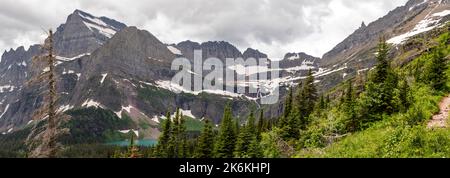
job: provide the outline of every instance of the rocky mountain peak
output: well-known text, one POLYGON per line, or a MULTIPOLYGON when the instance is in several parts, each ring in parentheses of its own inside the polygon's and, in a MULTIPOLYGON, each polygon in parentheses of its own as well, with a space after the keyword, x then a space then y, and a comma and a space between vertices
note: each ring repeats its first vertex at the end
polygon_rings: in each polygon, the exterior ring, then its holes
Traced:
POLYGON ((216 57, 223 60, 227 58, 235 58, 242 57, 242 54, 236 47, 229 43, 224 41, 209 41, 201 44, 201 49, 203 50, 203 54, 204 58, 215 57, 216 57))
POLYGON ((243 57, 242 53, 233 45, 228 42, 224 41, 211 41, 200 43, 187 40, 179 43, 176 46, 186 58, 192 60, 194 56, 194 50, 202 50, 202 56, 204 59, 212 57, 215 57, 219 59, 223 60, 227 58, 234 58, 243 57))
POLYGON ((281 62, 280 60, 280 67, 283 68, 290 68, 298 66, 306 65, 311 66, 315 66, 317 62, 321 59, 307 54, 303 52, 298 52, 300 53, 289 53, 285 54, 284 58, 281 62))
POLYGON ((360 27, 360 29, 366 28, 367 27, 364 21, 363 21, 360 27))
POLYGON ((249 48, 245 50, 243 54, 244 59, 251 58, 259 59, 260 58, 265 58, 269 57, 267 55, 263 53, 258 50, 250 48, 249 48))
POLYGON ((126 25, 122 23, 106 17, 97 17, 90 14, 86 12, 80 10, 76 10, 71 14, 69 15, 65 23, 59 26, 56 31, 54 36, 57 55, 65 57, 72 57, 77 56, 84 53, 90 53, 92 52, 112 37, 116 33, 126 27, 126 25))

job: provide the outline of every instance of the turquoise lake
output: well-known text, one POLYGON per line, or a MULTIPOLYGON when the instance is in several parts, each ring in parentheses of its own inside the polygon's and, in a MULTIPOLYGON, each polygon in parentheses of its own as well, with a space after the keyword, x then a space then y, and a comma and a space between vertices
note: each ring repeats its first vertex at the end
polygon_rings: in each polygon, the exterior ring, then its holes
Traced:
MULTIPOLYGON (((157 140, 149 139, 143 139, 141 140, 137 140, 135 141, 135 145, 140 146, 153 146, 157 144, 157 140)), ((109 145, 125 146, 129 146, 130 142, 129 140, 125 140, 121 141, 117 141, 106 143, 109 145)))

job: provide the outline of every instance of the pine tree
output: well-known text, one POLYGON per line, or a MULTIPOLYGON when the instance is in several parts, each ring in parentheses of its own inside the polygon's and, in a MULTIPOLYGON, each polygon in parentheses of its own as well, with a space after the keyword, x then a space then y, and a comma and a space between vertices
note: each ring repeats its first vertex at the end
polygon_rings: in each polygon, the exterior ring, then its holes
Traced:
POLYGON ((140 155, 139 150, 136 146, 134 140, 134 133, 131 133, 130 144, 128 148, 127 158, 139 158, 141 157, 141 153, 140 155))
POLYGON ((236 118, 232 121, 234 121, 233 127, 234 133, 236 136, 240 133, 240 128, 241 130, 240 125, 240 123, 238 118, 236 118))
POLYGON ((185 119, 184 119, 182 114, 180 114, 178 118, 179 122, 178 127, 178 137, 177 139, 179 144, 178 151, 178 158, 186 158, 189 156, 188 153, 187 137, 186 132, 185 119))
POLYGON ((410 88, 406 79, 404 79, 400 82, 399 87, 399 92, 400 108, 400 112, 406 112, 409 107, 411 103, 410 94, 410 88))
POLYGON ((264 120, 264 110, 262 109, 261 108, 260 113, 257 126, 257 136, 258 142, 261 138, 261 134, 264 130, 265 121, 264 120))
POLYGON ((353 132, 359 129, 359 123, 360 125, 358 118, 356 114, 355 106, 356 104, 354 99, 354 95, 352 82, 350 79, 347 84, 347 88, 345 98, 344 96, 343 110, 345 114, 346 120, 345 118, 345 122, 346 130, 349 132, 353 132))
POLYGON ((282 127, 286 125, 290 114, 291 114, 293 105, 292 99, 293 101, 293 90, 294 90, 291 86, 289 89, 288 95, 286 97, 284 105, 283 115, 280 119, 279 122, 279 126, 282 127))
POLYGON ((250 158, 261 158, 262 156, 262 150, 260 144, 260 140, 257 139, 256 136, 252 136, 254 137, 251 139, 249 147, 247 153, 247 157, 250 158))
POLYGON ((302 89, 297 97, 296 101, 297 101, 298 112, 300 113, 299 121, 299 125, 300 129, 305 129, 309 121, 308 121, 310 114, 314 111, 314 107, 316 103, 318 98, 317 93, 317 91, 314 84, 314 77, 312 74, 312 70, 309 70, 307 79, 306 80, 304 84, 302 89))
POLYGON ((331 99, 330 101, 330 96, 328 95, 326 95, 325 102, 326 104, 325 105, 327 109, 330 105, 331 99))
POLYGON ((239 134, 238 141, 237 139, 236 145, 235 156, 238 157, 245 157, 247 158, 251 156, 249 155, 254 155, 250 153, 250 146, 252 142, 257 142, 257 136, 256 138, 257 130, 255 127, 255 119, 254 114, 255 113, 251 112, 246 124, 239 134))
POLYGON ((393 102, 394 92, 393 92, 397 86, 398 81, 396 73, 392 70, 387 58, 388 52, 389 51, 388 46, 384 40, 385 39, 381 39, 378 46, 377 63, 376 67, 374 71, 369 78, 369 80, 366 84, 366 90, 362 96, 363 106, 364 112, 361 114, 364 114, 364 123, 368 123, 380 119, 381 114, 385 113, 390 114, 393 112, 396 106, 393 102))
POLYGON ((199 141, 195 157, 198 158, 213 158, 214 144, 214 135, 212 126, 208 119, 205 119, 205 124, 202 132, 199 138, 199 141))
POLYGON ((233 119, 231 109, 229 105, 227 105, 224 110, 224 116, 223 114, 222 122, 219 129, 219 132, 215 146, 215 157, 220 158, 232 158, 235 147, 236 138, 235 127, 233 123, 233 119))
POLYGON ((173 123, 170 136, 169 143, 167 149, 168 153, 170 154, 166 155, 170 158, 177 158, 179 155, 180 142, 179 138, 180 134, 180 123, 179 125, 180 117, 180 112, 178 107, 175 114, 175 116, 173 119, 173 123))
POLYGON ((431 59, 431 63, 428 68, 426 78, 427 80, 434 89, 438 90, 443 89, 447 80, 447 78, 445 72, 447 69, 446 59, 441 49, 443 47, 438 47, 432 50, 431 59))
POLYGON ((348 80, 347 88, 345 97, 345 101, 343 102, 349 103, 353 102, 354 98, 353 88, 352 81, 353 80, 348 80))
POLYGON ((281 128, 283 131, 281 136, 285 139, 287 140, 292 139, 298 139, 301 126, 300 123, 301 114, 299 111, 299 107, 294 107, 291 111, 291 113, 286 120, 287 120, 287 123, 281 128))
POLYGON ((378 46, 377 54, 376 59, 377 57, 377 63, 374 74, 373 75, 371 81, 377 84, 385 82, 388 76, 388 74, 390 69, 390 65, 388 61, 387 57, 389 50, 389 48, 384 38, 381 38, 379 43, 378 46))
POLYGON ((166 119, 163 125, 161 136, 160 135, 157 147, 157 156, 160 157, 168 157, 168 151, 167 153, 169 141, 171 136, 172 129, 171 127, 172 123, 170 118, 171 118, 170 112, 167 112, 166 119))
POLYGON ((325 100, 323 95, 321 95, 319 101, 318 108, 321 109, 325 109, 326 107, 326 105, 325 100))

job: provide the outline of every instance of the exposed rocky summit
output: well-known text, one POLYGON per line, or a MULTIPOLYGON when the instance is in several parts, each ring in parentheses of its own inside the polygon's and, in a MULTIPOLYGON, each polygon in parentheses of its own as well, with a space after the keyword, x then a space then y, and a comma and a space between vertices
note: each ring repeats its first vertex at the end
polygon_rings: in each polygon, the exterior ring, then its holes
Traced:
POLYGON ((56 33, 54 34, 55 42, 55 46, 57 53, 57 55, 71 58, 76 56, 80 54, 90 53, 102 45, 117 32, 121 30, 127 26, 120 22, 110 19, 106 17, 96 17, 88 13, 79 10, 75 10, 72 14, 68 16, 66 23, 63 24, 58 27, 56 33))

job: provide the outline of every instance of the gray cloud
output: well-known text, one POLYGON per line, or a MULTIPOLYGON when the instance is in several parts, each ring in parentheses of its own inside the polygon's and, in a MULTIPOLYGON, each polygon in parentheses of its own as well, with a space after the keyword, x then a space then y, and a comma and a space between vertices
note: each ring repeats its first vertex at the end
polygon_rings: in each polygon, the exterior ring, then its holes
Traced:
POLYGON ((149 31, 165 43, 175 43, 188 39, 196 41, 221 40, 229 41, 242 50, 248 47, 257 48, 267 53, 272 57, 281 57, 285 52, 303 51, 318 56, 326 52, 356 29, 362 21, 370 22, 382 16, 397 6, 403 5, 407 0, 368 0, 364 1, 346 0, 323 0, 319 1, 305 0, 193 0, 186 1, 182 0, 121 1, 117 0, 99 0, 94 2, 90 0, 67 1, 53 0, 42 1, 38 0, 2 0, 2 6, 0 6, 0 20, 3 24, 0 28, 0 49, 14 48, 20 45, 28 45, 40 42, 44 33, 42 28, 55 28, 65 21, 66 17, 75 9, 81 9, 98 16, 107 16, 123 22, 149 31))

